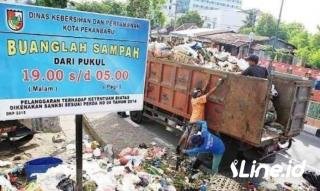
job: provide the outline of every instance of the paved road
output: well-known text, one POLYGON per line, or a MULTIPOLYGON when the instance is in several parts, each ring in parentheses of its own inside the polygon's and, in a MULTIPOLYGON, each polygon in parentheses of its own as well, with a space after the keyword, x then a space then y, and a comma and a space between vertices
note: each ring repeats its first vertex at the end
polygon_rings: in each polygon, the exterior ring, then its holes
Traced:
POLYGON ((142 125, 138 125, 133 122, 128 118, 123 119, 118 117, 116 113, 107 113, 103 114, 90 114, 85 117, 89 123, 90 128, 97 134, 92 136, 97 140, 106 144, 113 144, 115 151, 119 151, 123 148, 128 147, 132 147, 137 146, 142 143, 150 144, 150 143, 154 142, 160 145, 173 149, 177 143, 178 139, 180 135, 178 132, 172 132, 168 131, 162 126, 152 121, 145 121, 142 125), (98 138, 94 137, 98 135, 98 138))
POLYGON ((301 163, 302 161, 306 161, 306 165, 307 169, 308 169, 320 172, 320 138, 314 136, 304 132, 302 132, 298 137, 294 138, 295 141, 290 149, 283 153, 278 154, 278 160, 275 162, 280 162, 290 160, 290 159, 295 161, 296 162, 301 163))

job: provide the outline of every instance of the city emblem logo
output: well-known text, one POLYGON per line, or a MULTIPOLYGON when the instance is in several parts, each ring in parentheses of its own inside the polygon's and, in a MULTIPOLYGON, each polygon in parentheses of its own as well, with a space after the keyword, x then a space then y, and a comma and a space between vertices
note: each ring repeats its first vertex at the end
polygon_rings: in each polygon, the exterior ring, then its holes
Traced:
POLYGON ((14 31, 20 31, 23 27, 24 23, 23 22, 23 12, 19 10, 16 10, 11 9, 7 10, 7 23, 10 29, 14 31))

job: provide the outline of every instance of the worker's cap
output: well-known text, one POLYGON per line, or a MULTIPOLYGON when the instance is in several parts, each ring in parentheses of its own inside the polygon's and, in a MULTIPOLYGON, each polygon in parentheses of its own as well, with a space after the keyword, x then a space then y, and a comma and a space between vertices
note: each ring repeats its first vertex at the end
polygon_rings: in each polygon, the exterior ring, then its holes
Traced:
POLYGON ((201 94, 201 89, 194 89, 192 93, 192 97, 195 98, 199 95, 200 92, 201 94))
POLYGON ((201 145, 203 143, 203 139, 201 135, 202 134, 197 134, 193 135, 190 139, 191 145, 194 146, 201 145))
POLYGON ((246 61, 252 61, 256 63, 260 62, 259 61, 259 57, 255 55, 251 55, 245 58, 246 61))

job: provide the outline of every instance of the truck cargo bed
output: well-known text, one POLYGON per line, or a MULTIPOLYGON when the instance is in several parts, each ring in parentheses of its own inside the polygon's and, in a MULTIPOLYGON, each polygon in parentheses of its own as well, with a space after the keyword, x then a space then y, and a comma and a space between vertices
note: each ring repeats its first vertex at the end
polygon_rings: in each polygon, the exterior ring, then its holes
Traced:
MULTIPOLYGON (((168 59, 158 58, 149 55, 148 59, 146 83, 145 98, 145 102, 186 120, 190 118, 191 113, 190 94, 194 88, 198 87, 202 88, 208 83, 208 90, 214 87, 219 78, 224 78, 223 83, 210 98, 206 106, 206 119, 211 130, 225 134, 254 146, 262 146, 268 141, 277 139, 281 136, 276 133, 268 132, 264 131, 265 118, 268 104, 270 98, 271 84, 268 80, 264 79, 248 77, 231 73, 214 70, 191 65, 180 64, 168 59)), ((279 99, 275 101, 275 105, 279 118, 279 122, 285 127, 284 131, 286 136, 295 136, 302 130, 303 126, 304 118, 310 94, 311 86, 310 82, 299 79, 276 75, 273 80, 274 83, 279 92, 279 99)))

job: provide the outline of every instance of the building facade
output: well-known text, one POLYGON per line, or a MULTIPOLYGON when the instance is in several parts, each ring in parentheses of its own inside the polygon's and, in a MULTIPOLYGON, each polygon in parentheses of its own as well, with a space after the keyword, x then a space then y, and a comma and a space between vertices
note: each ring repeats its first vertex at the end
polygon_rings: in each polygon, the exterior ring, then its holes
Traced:
POLYGON ((242 27, 247 14, 244 12, 240 10, 232 9, 221 9, 217 10, 206 10, 200 11, 198 12, 204 21, 203 27, 208 28, 212 28, 226 30, 232 30, 236 32, 240 29, 241 25, 242 27))
POLYGON ((205 10, 219 10, 224 9, 222 10, 231 9, 241 9, 242 1, 243 0, 176 0, 177 2, 177 12, 181 12, 184 13, 188 11, 200 11, 198 12, 205 10))
POLYGON ((162 10, 164 14, 165 15, 170 18, 172 18, 176 17, 177 11, 177 0, 167 0, 162 10))

